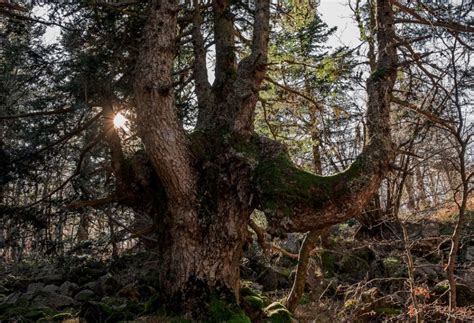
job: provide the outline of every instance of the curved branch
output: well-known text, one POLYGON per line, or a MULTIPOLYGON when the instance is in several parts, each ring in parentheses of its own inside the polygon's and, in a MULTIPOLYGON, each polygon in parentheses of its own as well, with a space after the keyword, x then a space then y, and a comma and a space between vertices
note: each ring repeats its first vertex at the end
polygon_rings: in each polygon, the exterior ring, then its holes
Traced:
POLYGON ((390 103, 397 72, 397 59, 393 18, 393 13, 389 0, 377 0, 376 16, 377 30, 377 52, 376 69, 367 81, 368 100, 367 115, 368 143, 352 165, 346 170, 332 176, 319 176, 302 170, 293 165, 286 151, 273 142, 267 140, 260 143, 260 159, 255 171, 256 182, 258 189, 260 207, 265 213, 272 233, 289 232, 302 232, 325 228, 344 221, 360 213, 369 202, 389 169, 395 154, 391 138, 390 123, 390 103))
MULTIPOLYGON (((277 235, 281 232, 304 232, 317 229, 321 229, 344 221, 360 213, 376 191, 389 168, 389 161, 393 153, 377 143, 370 143, 347 170, 332 176, 318 176, 300 169, 293 165, 286 152, 281 150, 276 154, 264 149, 263 155, 270 156, 262 159, 256 169, 257 186, 259 191, 260 209, 265 212, 271 232, 277 235)), ((267 147, 272 145, 267 143, 267 147)))
POLYGON ((257 241, 264 253, 266 253, 270 250, 274 251, 292 259, 298 259, 298 255, 290 252, 278 246, 273 243, 266 240, 265 237, 266 233, 264 229, 260 227, 252 220, 250 220, 249 223, 250 228, 254 231, 257 236, 257 241))
POLYGON ((316 101, 315 99, 310 97, 310 96, 279 83, 271 78, 272 77, 265 77, 265 80, 271 83, 285 91, 296 95, 301 97, 309 102, 313 104, 316 109, 321 110, 321 104, 323 100, 316 101))

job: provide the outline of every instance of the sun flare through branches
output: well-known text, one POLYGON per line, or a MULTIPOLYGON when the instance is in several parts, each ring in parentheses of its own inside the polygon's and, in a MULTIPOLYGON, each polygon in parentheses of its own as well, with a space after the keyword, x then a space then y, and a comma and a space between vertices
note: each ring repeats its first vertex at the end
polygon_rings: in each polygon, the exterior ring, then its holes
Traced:
POLYGON ((122 113, 118 112, 115 116, 113 120, 114 127, 118 129, 123 129, 121 130, 127 131, 129 130, 127 125, 129 121, 128 120, 122 113))

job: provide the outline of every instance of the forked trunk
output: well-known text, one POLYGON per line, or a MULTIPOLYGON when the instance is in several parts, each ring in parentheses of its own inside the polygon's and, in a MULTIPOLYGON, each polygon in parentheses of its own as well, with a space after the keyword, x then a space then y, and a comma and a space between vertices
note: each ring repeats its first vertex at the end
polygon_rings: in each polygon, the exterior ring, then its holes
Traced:
POLYGON ((231 9, 231 0, 220 0, 213 3, 215 29, 216 65, 216 80, 212 88, 206 78, 199 12, 193 14, 193 43, 197 62, 193 65, 199 109, 198 125, 194 134, 185 133, 174 100, 173 64, 176 54, 178 0, 161 0, 150 5, 135 69, 134 97, 137 116, 137 128, 145 149, 145 155, 163 191, 144 189, 151 176, 135 176, 145 194, 136 195, 152 208, 161 262, 158 268, 160 292, 167 304, 175 304, 178 310, 199 315, 199 310, 206 311, 206 306, 213 295, 219 297, 228 296, 238 301, 239 281, 239 266, 250 213, 256 208, 264 212, 268 221, 270 233, 301 232, 323 229, 354 216, 364 208, 378 188, 388 169, 393 156, 390 128, 390 98, 396 76, 397 59, 393 40, 393 14, 388 0, 377 0, 378 31, 377 36, 379 47, 376 69, 367 84, 369 102, 367 113, 368 143, 361 154, 349 169, 333 176, 324 177, 312 174, 295 167, 282 144, 257 136, 253 130, 253 120, 259 90, 265 75, 269 34, 270 0, 255 1, 255 17, 251 53, 236 65, 233 40, 235 35, 231 15, 224 14, 231 9), (156 201, 164 196, 162 205, 156 201))

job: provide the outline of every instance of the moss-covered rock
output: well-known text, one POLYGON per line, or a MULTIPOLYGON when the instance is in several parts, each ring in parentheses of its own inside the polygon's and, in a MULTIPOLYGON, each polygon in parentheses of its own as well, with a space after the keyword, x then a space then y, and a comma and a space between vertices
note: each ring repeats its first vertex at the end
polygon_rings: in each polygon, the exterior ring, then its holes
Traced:
POLYGON ((264 301, 261 297, 257 296, 245 296, 244 298, 243 296, 243 301, 250 305, 252 308, 257 309, 262 309, 264 306, 264 301))
POLYGON ((242 281, 241 284, 240 293, 241 297, 250 296, 261 296, 261 293, 257 290, 253 288, 253 282, 249 281, 242 281))
POLYGON ((41 290, 36 293, 34 297, 31 301, 30 304, 33 306, 54 308, 55 309, 61 309, 73 306, 77 303, 71 297, 55 293, 45 290, 41 290))
POLYGON ((383 293, 376 287, 373 287, 369 289, 364 291, 358 296, 351 293, 351 297, 346 299, 343 310, 344 314, 353 317, 359 317, 367 315, 372 316, 387 316, 391 315, 400 314, 401 310, 397 306, 390 298, 385 297, 383 293))
POLYGON ((407 275, 407 269, 405 265, 400 259, 396 257, 390 256, 391 257, 387 257, 383 260, 384 270, 386 277, 406 277, 407 275))
POLYGON ((107 274, 102 276, 98 279, 98 283, 94 291, 100 295, 113 295, 119 291, 122 287, 119 281, 109 274, 107 274))
POLYGON ((252 321, 259 321, 266 316, 263 309, 268 303, 268 299, 264 296, 258 291, 252 288, 252 283, 247 281, 243 281, 241 287, 240 291, 241 301, 241 305, 245 312, 250 318, 252 321))
POLYGON ((83 302, 91 300, 94 298, 95 294, 93 291, 86 289, 79 292, 75 295, 74 299, 79 302, 83 302))
POLYGON ((219 299, 213 298, 210 303, 209 308, 209 318, 205 321, 211 323, 223 322, 234 323, 251 323, 250 318, 245 314, 243 310, 239 308, 236 304, 229 304, 224 301, 219 299))
POLYGON ((89 301, 91 302, 86 302, 81 306, 80 315, 81 318, 88 322, 102 322, 114 320, 119 320, 124 319, 119 311, 115 311, 112 307, 100 302, 89 301))
POLYGON ((69 265, 65 270, 67 272, 66 276, 67 280, 78 284, 83 285, 89 282, 97 280, 99 277, 103 276, 107 273, 107 269, 106 265, 102 262, 89 258, 81 258, 73 258, 68 261, 69 265))
POLYGON ((59 288, 61 294, 68 296, 73 296, 75 292, 79 289, 79 287, 76 283, 68 282, 70 281, 66 281, 62 283, 59 288))
MULTIPOLYGON (((77 318, 79 313, 74 310, 71 309, 70 311, 65 311, 57 314, 51 317, 51 319, 45 320, 44 321, 44 322, 55 321, 63 322, 77 318)), ((43 320, 38 321, 41 322, 43 322, 43 320)))
POLYGON ((287 323, 292 322, 292 317, 291 313, 287 310, 285 306, 279 302, 274 302, 265 308, 264 310, 267 315, 267 317, 266 322, 273 323, 287 323))

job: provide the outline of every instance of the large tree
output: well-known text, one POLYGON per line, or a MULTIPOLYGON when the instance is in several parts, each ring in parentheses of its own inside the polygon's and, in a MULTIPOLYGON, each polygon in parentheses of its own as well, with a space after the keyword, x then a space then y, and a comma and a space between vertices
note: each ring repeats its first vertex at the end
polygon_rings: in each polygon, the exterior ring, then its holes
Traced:
MULTIPOLYGON (((116 189, 109 197, 77 202, 73 206, 94 206, 112 202, 125 205, 152 219, 154 233, 151 246, 158 250, 160 291, 163 300, 181 306, 180 310, 194 311, 214 293, 239 299, 239 264, 247 238, 250 216, 255 209, 264 211, 271 234, 314 231, 342 222, 359 214, 371 199, 390 167, 394 154, 390 128, 390 103, 397 74, 397 56, 392 5, 389 0, 377 0, 375 8, 376 32, 376 55, 373 71, 367 81, 366 144, 353 164, 344 171, 330 176, 321 176, 302 170, 293 164, 283 144, 259 135, 254 131, 254 117, 259 95, 269 62, 268 58, 271 15, 280 10, 279 5, 273 6, 270 0, 241 1, 215 0, 208 5, 200 1, 186 2, 184 7, 178 0, 161 0, 139 5, 132 11, 122 10, 134 1, 105 5, 119 11, 120 21, 115 20, 114 15, 94 10, 77 21, 79 25, 91 20, 89 27, 65 32, 63 45, 72 61, 81 62, 80 69, 68 65, 72 99, 96 112, 98 106, 100 113, 56 141, 61 143, 87 128, 101 116, 103 121, 101 134, 110 152, 110 168, 115 178, 116 189), (135 124, 143 149, 126 151, 124 142, 111 122, 117 105, 128 105, 136 115, 135 124), (186 75, 175 69, 180 60, 192 60, 192 94, 188 99, 197 99, 196 122, 192 131, 185 127, 182 115, 184 85, 176 80, 177 75, 186 75), (207 59, 211 46, 215 55, 215 80, 210 85, 207 59), (192 44, 192 53, 186 52, 188 43, 192 44), (108 43, 104 43, 103 34, 109 35, 108 43), (82 40, 84 49, 75 51, 82 40), (252 33, 245 31, 251 25, 252 33)), ((9 12, 15 19, 19 13, 9 12)))
POLYGON ((166 0, 148 8, 148 16, 135 72, 134 96, 137 113, 137 127, 158 182, 152 184, 164 187, 166 199, 156 203, 157 209, 152 209, 160 228, 161 279, 163 290, 171 296, 193 300, 197 293, 222 290, 232 293, 238 298, 239 282, 239 262, 247 235, 247 227, 250 215, 257 208, 264 212, 272 232, 302 232, 324 228, 343 221, 359 213, 370 199, 388 170, 393 153, 390 129, 390 99, 396 76, 397 63, 392 6, 385 0, 377 0, 377 52, 376 69, 367 82, 368 99, 367 116, 368 142, 357 160, 344 172, 325 177, 305 172, 292 164, 283 146, 269 139, 257 136, 253 130, 254 113, 258 98, 258 92, 265 75, 270 29, 270 0, 257 0, 254 5, 253 35, 250 53, 237 63, 235 48, 235 27, 231 12, 231 2, 226 0, 213 1, 212 7, 216 60, 214 84, 209 85, 203 40, 198 18, 194 19, 193 34, 194 56, 193 74, 199 109, 196 129, 190 135, 183 129, 174 100, 172 72, 176 49, 178 6, 176 1, 166 0))

